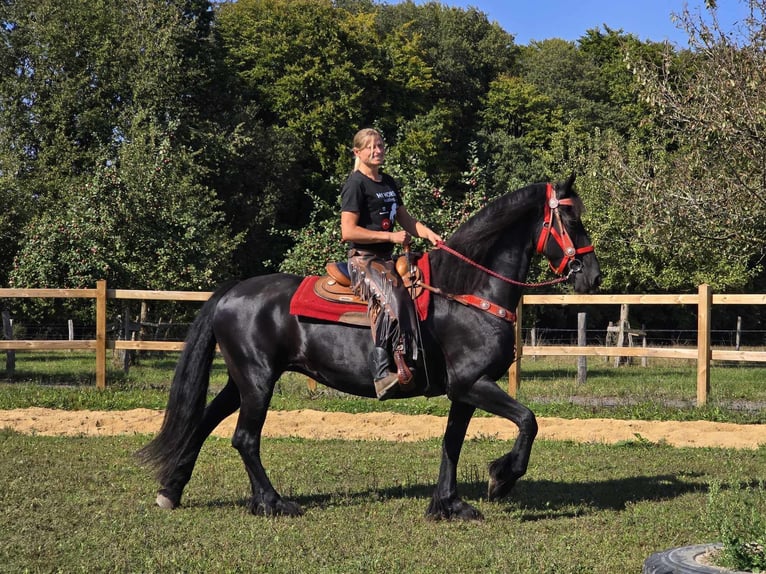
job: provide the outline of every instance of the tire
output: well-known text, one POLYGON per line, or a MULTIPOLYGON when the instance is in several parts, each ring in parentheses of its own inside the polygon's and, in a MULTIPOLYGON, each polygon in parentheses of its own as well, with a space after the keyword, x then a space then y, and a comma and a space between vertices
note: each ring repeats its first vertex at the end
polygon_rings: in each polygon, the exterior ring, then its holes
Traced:
POLYGON ((653 554, 644 562, 642 574, 722 574, 739 572, 714 566, 708 566, 697 561, 696 557, 723 546, 719 543, 712 543, 680 547, 653 554))

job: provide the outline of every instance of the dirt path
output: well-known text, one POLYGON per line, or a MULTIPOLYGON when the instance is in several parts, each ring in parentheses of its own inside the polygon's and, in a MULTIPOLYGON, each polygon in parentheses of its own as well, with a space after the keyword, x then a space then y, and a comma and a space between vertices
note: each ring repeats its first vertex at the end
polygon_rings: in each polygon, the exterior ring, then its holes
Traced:
MULTIPOLYGON (((584 442, 611 443, 635 439, 639 436, 651 442, 661 442, 680 447, 719 447, 752 449, 766 443, 766 425, 741 425, 701 421, 683 422, 660 422, 633 420, 540 418, 538 438, 584 442)), ((416 416, 387 413, 348 414, 307 410, 292 411, 270 411, 264 430, 264 436, 330 439, 411 441, 443 436, 446 418, 428 415, 416 416)), ((68 411, 38 408, 0 410, 0 428, 11 428, 24 433, 47 435, 81 435, 152 434, 158 430, 162 421, 163 412, 144 409, 121 411, 68 411)), ((504 419, 477 417, 472 420, 468 434, 469 438, 490 437, 506 440, 516 437, 516 428, 504 419)), ((219 425, 214 434, 226 437, 232 436, 236 419, 235 414, 219 425)))

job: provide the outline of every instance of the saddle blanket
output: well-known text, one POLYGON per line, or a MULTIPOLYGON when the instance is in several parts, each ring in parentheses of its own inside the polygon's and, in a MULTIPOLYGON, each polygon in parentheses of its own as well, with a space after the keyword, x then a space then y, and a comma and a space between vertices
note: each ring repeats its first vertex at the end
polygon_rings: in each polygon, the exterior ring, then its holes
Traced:
MULTIPOLYGON (((320 276, 307 276, 302 281, 292 298, 290 304, 290 314, 299 316, 327 321, 369 326, 366 304, 328 301, 316 295, 314 288, 315 283, 319 280, 320 276)), ((421 294, 416 300, 416 307, 419 318, 424 321, 427 316, 430 300, 430 292, 424 289, 421 294)), ((427 253, 416 262, 422 273, 423 283, 430 284, 430 267, 427 253)))

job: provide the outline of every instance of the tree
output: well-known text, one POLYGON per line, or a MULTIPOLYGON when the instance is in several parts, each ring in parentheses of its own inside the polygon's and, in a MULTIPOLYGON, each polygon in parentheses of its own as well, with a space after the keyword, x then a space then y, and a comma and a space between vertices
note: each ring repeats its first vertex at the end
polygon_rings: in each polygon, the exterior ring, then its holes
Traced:
POLYGON ((404 26, 420 36, 421 57, 432 71, 434 82, 426 94, 430 105, 438 111, 447 130, 440 138, 440 148, 437 181, 447 181, 449 187, 459 186, 460 173, 464 168, 471 143, 476 140, 476 125, 481 103, 492 81, 502 74, 513 74, 517 67, 518 48, 514 45, 512 36, 490 21, 484 13, 474 8, 464 9, 448 7, 435 1, 421 4, 408 1, 382 6, 378 20, 379 34, 387 34, 404 26))
POLYGON ((357 79, 360 74, 371 74, 372 62, 360 63, 361 69, 355 66, 351 39, 357 26, 365 27, 364 21, 350 21, 327 0, 318 1, 310 0, 288 1, 241 0, 235 3, 223 5, 219 12, 219 33, 231 65, 240 77, 250 99, 259 103, 261 116, 267 125, 273 125, 289 132, 305 150, 306 157, 314 158, 319 166, 326 169, 328 161, 337 151, 337 143, 345 140, 349 124, 353 123, 363 105, 357 79))
POLYGON ((487 94, 483 99, 484 106, 480 112, 480 133, 484 155, 492 169, 491 187, 499 192, 523 186, 530 182, 546 179, 549 169, 545 159, 546 151, 550 151, 555 134, 563 129, 563 111, 554 105, 551 98, 538 90, 535 86, 517 76, 501 75, 491 83, 487 94))
POLYGON ((635 71, 641 82, 643 96, 655 111, 657 123, 665 129, 672 143, 666 147, 672 153, 662 155, 663 161, 647 167, 642 177, 646 182, 639 199, 657 228, 656 241, 672 239, 678 241, 675 258, 681 262, 681 254, 698 253, 694 261, 696 278, 724 288, 742 288, 762 273, 766 243, 766 140, 763 135, 766 121, 766 4, 763 0, 748 0, 751 14, 737 31, 725 32, 718 23, 714 3, 709 6, 709 19, 684 11, 679 20, 690 35, 690 52, 677 58, 668 52, 661 68, 641 59, 634 59, 635 71))
POLYGON ((135 1, 97 0, 89 5, 68 0, 19 0, 0 4, 4 46, 0 84, 0 113, 7 122, 0 133, 2 179, 23 198, 37 197, 35 212, 27 217, 21 250, 10 278, 17 285, 81 286, 102 276, 135 287, 158 285, 208 289, 224 270, 238 237, 225 231, 219 204, 207 185, 207 143, 218 137, 197 107, 210 85, 199 77, 210 75, 210 66, 203 53, 211 22, 211 4, 201 1, 135 1), (104 205, 104 197, 116 199, 115 205, 104 205), (115 249, 113 254, 103 253, 107 247, 115 249))
POLYGON ((195 184, 193 152, 172 145, 173 134, 154 132, 144 136, 151 141, 132 142, 121 147, 119 161, 96 170, 89 180, 67 193, 72 199, 60 210, 49 210, 31 222, 25 232, 26 241, 15 261, 10 284, 21 287, 83 288, 93 286, 99 278, 124 288, 147 289, 210 289, 224 276, 231 272, 230 258, 237 241, 226 229, 220 207, 214 193, 195 184))

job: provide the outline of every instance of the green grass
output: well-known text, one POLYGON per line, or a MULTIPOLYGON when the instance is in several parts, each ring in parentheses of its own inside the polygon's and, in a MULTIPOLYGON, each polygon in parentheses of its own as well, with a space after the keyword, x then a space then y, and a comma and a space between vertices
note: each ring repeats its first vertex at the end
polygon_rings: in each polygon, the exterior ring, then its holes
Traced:
MULTIPOLYGON (((745 423, 766 423, 766 366, 715 363, 711 371, 711 391, 708 406, 695 408, 696 386, 696 368, 693 362, 654 359, 647 368, 637 365, 614 367, 599 358, 589 358, 588 381, 583 385, 576 384, 576 359, 572 357, 548 357, 536 359, 526 358, 522 364, 522 381, 519 398, 539 416, 557 416, 567 418, 605 417, 626 419, 669 420, 709 420, 745 423)), ((94 354, 67 352, 17 352, 15 375, 0 377, 0 409, 34 406, 69 409, 119 410, 140 407, 164 409, 177 353, 145 355, 127 374, 115 365, 110 366, 106 391, 97 391, 93 377, 94 354)), ((350 396, 322 387, 316 392, 308 391, 306 377, 287 373, 278 383, 271 408, 282 410, 308 408, 320 410, 353 412, 390 411, 406 414, 446 415, 449 405, 446 398, 419 398, 381 402, 350 396)), ((211 396, 226 383, 226 371, 221 359, 214 362, 211 380, 211 396)), ((504 378, 499 384, 505 388, 508 382, 504 378)))
POLYGON ((733 476, 729 483, 712 482, 709 488, 707 518, 708 522, 718 534, 723 546, 714 563, 737 571, 762 572, 766 569, 766 504, 766 483, 761 479, 755 484, 749 480, 741 480, 733 476))
POLYGON ((643 561, 653 552, 673 547, 716 540, 704 518, 710 484, 725 482, 732 476, 755 481, 766 464, 766 450, 680 449, 638 441, 615 446, 537 441, 529 470, 508 501, 485 501, 487 463, 511 448, 508 442, 486 439, 467 441, 459 469, 459 488, 464 498, 481 509, 487 520, 482 523, 432 523, 423 518, 438 470, 440 447, 438 440, 406 443, 264 439, 264 464, 277 488, 303 505, 307 514, 298 519, 253 517, 244 506, 250 490, 239 457, 225 439, 208 439, 180 509, 164 512, 153 505, 156 485, 131 454, 149 439, 143 436, 57 438, 25 436, 7 431, 0 435, 0 572, 269 572, 333 573, 362 572, 472 573, 477 572, 544 573, 640 572, 643 561))
MULTIPOLYGON (((133 453, 150 439, 146 436, 92 437, 41 437, 0 430, 0 572, 317 572, 472 572, 545 573, 638 572, 649 554, 677 546, 722 540, 715 523, 738 523, 736 502, 715 505, 715 520, 706 520, 711 500, 720 500, 720 485, 753 484, 762 479, 766 450, 683 449, 653 444, 641 439, 614 446, 538 440, 533 450, 529 471, 507 501, 486 501, 487 463, 510 449, 512 443, 488 438, 466 441, 457 476, 462 496, 485 513, 484 523, 431 523, 422 518, 437 476, 441 446, 437 440, 408 443, 263 439, 264 464, 278 490, 302 504, 307 514, 300 519, 268 519, 249 515, 245 506, 250 491, 243 465, 227 439, 211 437, 206 443, 180 509, 168 513, 153 506, 156 485, 147 471, 136 464, 133 453)), ((759 410, 743 411, 735 407, 738 400, 755 406, 764 399, 765 368, 736 365, 714 365, 710 406, 700 409, 689 406, 695 394, 694 364, 654 360, 651 367, 616 367, 591 359, 587 385, 577 386, 575 358, 525 359, 520 397, 540 416, 731 420, 737 422, 764 422, 759 410)), ((0 382, 0 409, 40 406, 67 409, 164 408, 176 355, 146 356, 126 374, 113 367, 105 391, 94 389, 92 353, 17 353, 16 375, 0 382)), ((322 389, 310 393, 303 377, 286 374, 277 385, 272 408, 447 414, 446 398, 377 402, 322 389)), ((225 369, 218 358, 212 371, 211 396, 226 382, 225 369)), ((766 512, 766 496, 757 500, 759 516, 766 512)), ((740 498, 733 485, 726 496, 740 498)))

